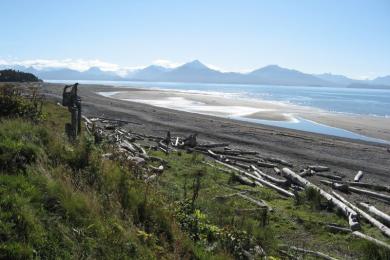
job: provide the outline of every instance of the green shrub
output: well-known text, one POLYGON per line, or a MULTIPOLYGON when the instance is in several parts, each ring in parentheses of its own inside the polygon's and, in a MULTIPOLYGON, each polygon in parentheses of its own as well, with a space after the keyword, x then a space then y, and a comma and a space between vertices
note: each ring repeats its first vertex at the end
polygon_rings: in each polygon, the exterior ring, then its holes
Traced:
POLYGON ((319 191, 311 187, 305 189, 305 195, 306 199, 309 203, 312 209, 321 210, 322 208, 322 196, 321 196, 319 191))
POLYGON ((32 119, 34 120, 39 119, 43 116, 41 108, 42 105, 41 100, 34 89, 31 94, 29 99, 24 97, 22 90, 17 88, 13 85, 9 84, 4 85, 0 85, 0 117, 10 117, 8 118, 20 117, 32 119))

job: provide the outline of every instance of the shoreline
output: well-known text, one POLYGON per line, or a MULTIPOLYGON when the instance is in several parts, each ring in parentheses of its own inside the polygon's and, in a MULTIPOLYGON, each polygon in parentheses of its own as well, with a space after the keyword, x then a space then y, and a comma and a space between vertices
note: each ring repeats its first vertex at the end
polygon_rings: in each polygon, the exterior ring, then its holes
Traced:
MULTIPOLYGON (((167 130, 178 136, 186 137, 190 134, 198 134, 198 139, 202 142, 229 143, 232 148, 257 151, 261 156, 282 158, 287 161, 295 161, 293 169, 298 171, 310 165, 327 165, 332 168, 333 172, 341 174, 352 180, 358 170, 366 172, 365 179, 374 183, 388 182, 390 177, 390 160, 389 145, 365 141, 314 133, 243 121, 234 120, 227 118, 188 112, 153 106, 146 104, 104 97, 95 92, 129 91, 125 88, 96 85, 79 85, 78 92, 82 100, 82 113, 88 117, 103 117, 121 120, 128 122, 124 127, 128 130, 161 137, 167 136, 167 130)), ((43 83, 42 90, 46 99, 61 103, 64 84, 53 84, 43 83)), ((136 92, 145 90, 132 90, 136 92)))
POLYGON ((386 143, 390 143, 390 118, 330 112, 317 108, 300 106, 277 101, 259 100, 229 97, 223 93, 219 94, 193 91, 181 91, 160 89, 126 88, 126 90, 103 92, 97 93, 106 97, 129 102, 136 102, 175 110, 230 118, 239 120, 271 125, 323 134, 327 134, 356 139, 386 143))

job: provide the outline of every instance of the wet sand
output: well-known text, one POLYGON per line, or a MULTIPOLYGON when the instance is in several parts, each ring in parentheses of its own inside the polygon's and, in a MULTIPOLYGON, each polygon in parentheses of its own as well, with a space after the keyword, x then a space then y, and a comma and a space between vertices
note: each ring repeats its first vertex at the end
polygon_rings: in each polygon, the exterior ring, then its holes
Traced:
POLYGON ((343 129, 366 136, 390 141, 390 118, 362 116, 332 113, 319 109, 288 104, 261 100, 253 100, 232 98, 221 94, 191 93, 178 91, 154 90, 146 90, 142 89, 132 90, 124 90, 126 91, 105 92, 99 93, 111 98, 141 103, 183 111, 198 113, 217 116, 233 117, 241 117, 253 119, 280 121, 298 121, 298 118, 302 118, 326 125, 343 129))

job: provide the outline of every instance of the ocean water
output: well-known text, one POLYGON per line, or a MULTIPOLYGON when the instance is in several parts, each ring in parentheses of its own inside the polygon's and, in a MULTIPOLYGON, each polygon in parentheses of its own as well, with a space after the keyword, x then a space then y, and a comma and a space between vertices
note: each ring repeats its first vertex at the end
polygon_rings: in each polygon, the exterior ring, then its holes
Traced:
MULTIPOLYGON (((390 117, 390 89, 343 88, 339 87, 322 87, 290 86, 258 85, 232 84, 219 84, 197 83, 147 82, 117 81, 79 81, 79 83, 100 84, 128 87, 148 88, 169 89, 188 91, 196 91, 217 92, 239 97, 246 98, 261 99, 265 100, 286 102, 306 106, 314 107, 326 110, 326 111, 386 117, 390 117)), ((53 82, 67 82, 65 81, 50 81, 53 82)))
MULTIPOLYGON (((235 98, 243 98, 267 100, 318 108, 329 112, 386 117, 390 117, 390 89, 375 89, 328 87, 286 86, 262 85, 230 84, 190 83, 154 82, 112 81, 77 81, 82 84, 100 84, 134 88, 158 89, 175 90, 190 92, 203 92, 235 98)), ((388 141, 372 138, 348 131, 315 123, 304 119, 300 119, 293 122, 286 122, 263 120, 252 120, 239 115, 229 117, 236 119, 254 122, 307 131, 344 137, 369 141, 390 143, 388 141)), ((203 108, 197 104, 192 105, 191 112, 207 113, 208 108, 203 108)), ((173 100, 178 110, 187 110, 185 109, 180 109, 180 102, 173 100)), ((50 82, 73 83, 75 81, 48 81, 50 82)), ((159 106, 166 107, 166 104, 153 104, 159 106)))

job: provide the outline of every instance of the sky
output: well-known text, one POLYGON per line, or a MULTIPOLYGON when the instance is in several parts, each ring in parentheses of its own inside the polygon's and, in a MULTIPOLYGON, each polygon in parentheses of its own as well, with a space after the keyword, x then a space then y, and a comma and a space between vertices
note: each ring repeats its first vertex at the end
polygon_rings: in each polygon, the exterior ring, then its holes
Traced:
POLYGON ((47 64, 62 65, 82 70, 90 66, 99 66, 107 70, 145 66, 153 63, 174 66, 196 59, 223 71, 248 71, 268 65, 275 64, 309 73, 320 73, 329 72, 359 79, 390 75, 390 0, 306 0, 276 0, 272 1, 250 0, 193 0, 181 1, 166 0, 162 1, 154 0, 131 1, 119 0, 106 1, 102 0, 2 0, 0 4, 0 63, 47 64))

